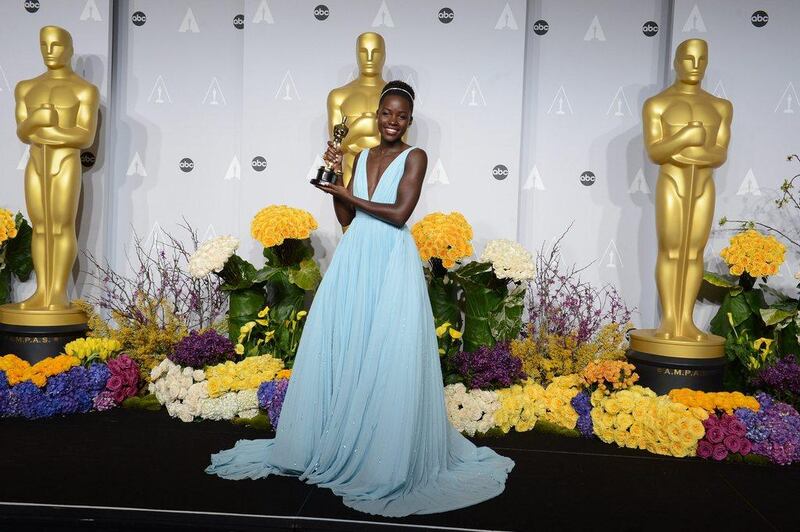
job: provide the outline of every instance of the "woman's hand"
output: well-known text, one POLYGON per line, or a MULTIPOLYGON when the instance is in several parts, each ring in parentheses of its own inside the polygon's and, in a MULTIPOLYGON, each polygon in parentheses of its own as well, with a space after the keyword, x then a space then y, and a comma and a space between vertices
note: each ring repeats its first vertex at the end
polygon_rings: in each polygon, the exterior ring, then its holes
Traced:
POLYGON ((342 166, 343 152, 341 147, 335 147, 332 141, 328 141, 328 147, 323 157, 326 162, 331 163, 333 168, 336 173, 341 174, 342 172, 342 166))
POLYGON ((338 183, 331 183, 323 182, 314 185, 319 189, 331 195, 337 199, 346 201, 352 198, 352 194, 350 190, 346 187, 338 183))

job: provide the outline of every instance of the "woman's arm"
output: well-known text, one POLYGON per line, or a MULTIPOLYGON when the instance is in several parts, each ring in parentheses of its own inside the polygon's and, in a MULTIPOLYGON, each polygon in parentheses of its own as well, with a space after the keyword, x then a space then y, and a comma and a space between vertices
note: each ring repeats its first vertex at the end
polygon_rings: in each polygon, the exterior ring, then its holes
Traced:
POLYGON ((417 148, 410 152, 405 162, 404 173, 400 181, 395 202, 390 204, 371 201, 354 196, 351 191, 340 185, 316 185, 321 189, 355 209, 359 209, 397 227, 402 227, 411 215, 418 202, 427 167, 427 156, 424 150, 417 148))

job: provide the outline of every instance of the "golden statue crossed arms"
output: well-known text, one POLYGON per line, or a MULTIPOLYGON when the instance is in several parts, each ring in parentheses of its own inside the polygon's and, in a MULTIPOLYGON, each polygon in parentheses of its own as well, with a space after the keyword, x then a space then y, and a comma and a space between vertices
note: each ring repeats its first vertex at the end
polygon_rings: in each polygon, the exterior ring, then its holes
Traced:
POLYGON ((631 348, 637 351, 659 355, 692 358, 714 358, 724 354, 724 339, 701 331, 694 323, 693 311, 704 273, 703 255, 713 221, 715 201, 715 187, 711 172, 726 161, 733 107, 730 102, 707 93, 700 87, 708 63, 708 46, 704 40, 690 39, 677 46, 674 64, 676 79, 674 84, 646 101, 643 110, 644 141, 650 158, 661 167, 656 187, 656 225, 658 244, 656 279, 662 312, 661 325, 655 330, 639 330, 631 333, 631 348))
POLYGON ((70 304, 67 294, 68 280, 77 256, 76 220, 81 184, 80 150, 92 145, 96 133, 99 101, 98 89, 73 72, 71 65, 73 46, 71 35, 61 27, 47 26, 40 29, 40 48, 47 71, 38 77, 18 83, 15 89, 17 133, 22 142, 30 145, 30 158, 25 171, 25 191, 26 205, 33 229, 32 256, 36 280, 36 291, 31 297, 20 303, 0 307, 0 323, 19 325, 52 326, 85 323, 86 317, 81 311, 70 304))

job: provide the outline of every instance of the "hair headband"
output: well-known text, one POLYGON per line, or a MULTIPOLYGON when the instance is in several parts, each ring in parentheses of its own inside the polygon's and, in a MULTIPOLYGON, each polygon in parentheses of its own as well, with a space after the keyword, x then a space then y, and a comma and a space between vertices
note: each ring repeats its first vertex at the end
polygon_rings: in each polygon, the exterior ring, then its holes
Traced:
POLYGON ((391 87, 389 88, 384 90, 381 94, 379 99, 382 99, 384 95, 385 95, 390 91, 401 91, 407 94, 411 99, 413 103, 414 99, 414 96, 408 91, 400 87, 391 87))

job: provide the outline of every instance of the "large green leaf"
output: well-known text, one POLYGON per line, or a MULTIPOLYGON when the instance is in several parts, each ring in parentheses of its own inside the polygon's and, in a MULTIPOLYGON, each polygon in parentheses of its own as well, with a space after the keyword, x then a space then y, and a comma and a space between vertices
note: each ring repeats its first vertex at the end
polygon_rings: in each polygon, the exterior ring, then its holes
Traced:
POLYGON ((797 310, 789 311, 777 308, 768 308, 766 309, 760 309, 760 314, 765 324, 769 326, 774 325, 794 316, 797 314, 797 310))
POLYGON ((707 271, 705 271, 703 276, 703 280, 715 286, 727 288, 732 288, 737 286, 736 280, 722 275, 707 271))
POLYGON ((230 301, 228 321, 229 325, 229 338, 236 343, 240 333, 240 329, 244 324, 257 318, 258 313, 266 306, 266 294, 262 289, 254 288, 250 289, 237 290, 230 292, 230 301))
POLYGON ((5 266, 0 265, 0 287, 0 304, 4 304, 11 301, 11 274, 9 268, 5 266))
POLYGON ((275 267, 268 264, 263 267, 254 273, 253 278, 253 283, 287 282, 288 280, 285 269, 281 267, 275 267))
POLYGON ((458 306, 458 285, 451 281, 447 277, 443 278, 431 276, 428 282, 428 291, 435 323, 438 326, 448 321, 454 329, 461 330, 461 312, 458 306))
POLYGON ((20 212, 16 216, 15 221, 17 228, 17 233, 16 237, 7 242, 6 259, 7 267, 20 281, 24 282, 28 280, 33 269, 31 250, 32 228, 24 218, 20 212))
POLYGON ((734 295, 727 293, 717 313, 711 321, 711 332, 721 336, 726 337, 733 333, 731 326, 728 319, 728 314, 731 314, 734 325, 738 327, 752 316, 753 312, 745 297, 745 292, 734 295))
POLYGON ((490 319, 490 325, 493 337, 497 341, 508 341, 518 337, 522 329, 522 316, 524 305, 524 296, 527 289, 521 285, 514 288, 503 298, 498 306, 492 311, 490 319))
POLYGON ((289 268, 288 273, 289 281, 301 289, 308 291, 316 289, 322 278, 320 270, 317 264, 312 257, 301 261, 297 268, 289 268))
POLYGON ((255 267, 248 261, 234 254, 228 260, 219 275, 224 280, 224 284, 220 288, 225 291, 238 290, 252 287, 256 273, 255 267))
POLYGON ((263 255, 271 266, 291 266, 298 265, 301 261, 312 258, 314 254, 313 246, 311 244, 310 239, 286 239, 282 244, 268 248, 264 248, 263 255))
POLYGON ((474 351, 483 346, 493 346, 496 342, 492 329, 491 312, 500 305, 505 295, 503 292, 474 283, 467 283, 463 286, 465 297, 465 318, 464 333, 462 338, 465 351, 474 351))

